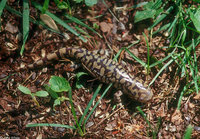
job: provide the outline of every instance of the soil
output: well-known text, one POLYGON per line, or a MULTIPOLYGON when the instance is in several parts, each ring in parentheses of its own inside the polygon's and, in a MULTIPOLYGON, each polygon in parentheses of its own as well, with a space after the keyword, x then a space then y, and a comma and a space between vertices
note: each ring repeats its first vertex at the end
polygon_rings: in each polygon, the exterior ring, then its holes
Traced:
MULTIPOLYGON (((182 138, 186 131, 188 125, 193 125, 192 138, 200 138, 200 95, 195 92, 183 96, 180 110, 177 110, 178 99, 186 82, 185 78, 176 75, 177 64, 173 63, 160 75, 150 87, 154 95, 151 101, 147 103, 140 103, 133 100, 116 89, 111 88, 95 110, 87 122, 85 128, 85 135, 81 137, 79 131, 61 127, 26 127, 27 124, 34 123, 53 123, 74 126, 75 121, 71 111, 71 106, 68 100, 63 102, 53 110, 53 100, 50 96, 45 98, 37 97, 40 106, 37 106, 29 95, 24 94, 17 89, 20 84, 29 88, 33 93, 45 89, 43 85, 48 83, 50 78, 55 75, 63 77, 69 80, 71 87, 77 82, 73 75, 85 69, 81 68, 71 73, 68 66, 69 62, 58 61, 46 66, 35 69, 17 70, 28 64, 32 64, 42 57, 63 47, 73 47, 78 46, 92 51, 102 49, 112 50, 113 56, 118 53, 120 49, 135 43, 129 50, 143 61, 147 62, 147 47, 143 31, 146 35, 149 42, 151 56, 157 59, 161 59, 167 56, 166 49, 162 46, 168 46, 169 42, 165 36, 161 33, 156 35, 151 38, 147 29, 152 23, 150 19, 134 25, 134 16, 137 10, 141 8, 120 11, 116 9, 119 7, 124 8, 137 4, 136 2, 129 0, 121 1, 106 1, 108 8, 101 2, 92 7, 88 7, 83 4, 73 4, 70 13, 75 17, 79 19, 88 19, 82 21, 86 24, 91 27, 96 24, 100 28, 96 29, 102 38, 93 32, 80 25, 71 22, 67 23, 74 28, 77 26, 87 32, 88 36, 82 34, 88 41, 85 43, 60 25, 57 24, 59 30, 69 35, 69 39, 62 35, 52 32, 40 25, 30 23, 30 30, 23 55, 19 55, 22 44, 22 18, 4 9, 1 20, 0 47, 0 138, 8 137, 25 138, 142 138, 151 138, 155 135, 156 138, 182 138), (144 112, 145 118, 140 111, 140 109, 144 112), (102 15, 98 18, 92 18, 100 15, 102 15), (111 15, 110 9, 115 16, 111 15)), ((79 89, 72 87, 73 94, 73 101, 78 118, 80 118, 92 97, 97 87, 101 82, 88 75, 84 77, 85 86, 79 89)), ((148 74, 144 67, 130 56, 124 49, 120 54, 118 62, 124 64, 126 69, 133 75, 145 81, 148 85, 159 71, 159 66, 152 68, 148 74)), ((65 20, 63 16, 64 11, 57 8, 53 2, 50 2, 49 11, 57 15, 65 20)), ((22 3, 13 0, 6 3, 15 10, 23 11, 22 3)), ((39 21, 40 19, 40 12, 30 5, 30 16, 39 21)), ((104 90, 108 85, 104 84, 100 92, 93 103, 97 102, 104 90)), ((68 99, 68 93, 64 91, 63 95, 68 99)), ((158 29, 157 26, 154 30, 158 29)))

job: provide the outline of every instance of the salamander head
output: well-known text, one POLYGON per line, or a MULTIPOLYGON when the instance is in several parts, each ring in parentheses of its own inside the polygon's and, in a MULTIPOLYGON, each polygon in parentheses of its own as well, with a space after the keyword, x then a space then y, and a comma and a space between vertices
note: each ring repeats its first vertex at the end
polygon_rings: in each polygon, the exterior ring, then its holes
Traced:
POLYGON ((148 89, 148 86, 142 84, 144 83, 137 82, 134 84, 133 84, 128 88, 130 93, 128 93, 132 98, 140 102, 144 102, 143 103, 147 102, 151 100, 153 95, 152 91, 151 91, 149 87, 148 89))

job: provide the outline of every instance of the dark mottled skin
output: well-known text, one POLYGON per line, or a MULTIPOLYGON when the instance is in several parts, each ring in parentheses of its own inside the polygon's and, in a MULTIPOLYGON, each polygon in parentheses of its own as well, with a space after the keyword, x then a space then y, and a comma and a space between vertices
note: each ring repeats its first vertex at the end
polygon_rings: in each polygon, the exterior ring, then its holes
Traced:
POLYGON ((149 101, 152 97, 153 95, 150 89, 148 89, 148 86, 144 85, 142 81, 133 77, 121 66, 116 62, 111 59, 109 59, 105 56, 101 55, 105 52, 101 51, 89 51, 83 48, 62 48, 57 51, 51 54, 49 54, 44 58, 38 61, 33 64, 28 65, 29 68, 33 68, 49 63, 53 60, 58 60, 65 57, 68 58, 74 58, 82 63, 83 67, 85 67, 93 76, 97 78, 101 81, 107 83, 113 83, 113 84, 116 88, 121 90, 132 98, 136 100, 141 102, 145 102, 149 101))

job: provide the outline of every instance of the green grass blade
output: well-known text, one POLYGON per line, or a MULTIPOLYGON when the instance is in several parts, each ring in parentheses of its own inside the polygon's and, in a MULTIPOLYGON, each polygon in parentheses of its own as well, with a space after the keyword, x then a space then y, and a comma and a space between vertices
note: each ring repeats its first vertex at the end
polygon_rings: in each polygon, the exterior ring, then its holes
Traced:
POLYGON ((101 100, 105 95, 112 85, 112 83, 110 84, 109 85, 105 90, 97 102, 94 106, 93 108, 88 115, 85 121, 84 122, 84 128, 86 124, 86 123, 96 108, 100 102, 101 100))
POLYGON ((1 16, 3 12, 3 10, 5 7, 7 0, 2 0, 0 3, 0 32, 1 30, 1 16))
MULTIPOLYGON (((149 85, 150 87, 157 78, 163 71, 164 70, 174 61, 176 60, 178 56, 182 55, 183 53, 180 54, 174 57, 171 55, 169 55, 173 58, 165 64, 156 75, 150 83, 149 85)), ((174 50, 175 50, 175 49, 174 48, 174 50)))
POLYGON ((91 38, 91 37, 86 31, 81 28, 77 26, 74 26, 77 30, 78 31, 86 36, 86 37, 91 38))
MULTIPOLYGON (((170 25, 170 26, 167 31, 170 35, 170 33, 171 29, 174 28, 175 28, 175 24, 176 24, 179 16, 177 15, 176 17, 170 25)), ((171 39, 171 35, 172 35, 171 33, 170 37, 171 39)))
POLYGON ((138 62, 144 67, 148 66, 147 65, 147 64, 137 57, 131 52, 126 48, 125 49, 132 58, 133 58, 138 62))
MULTIPOLYGON (((82 35, 78 33, 72 28, 62 20, 60 18, 53 14, 48 11, 46 11, 46 14, 49 16, 58 23, 68 30, 72 33, 80 38, 83 42, 87 42, 87 40, 82 36, 80 36, 82 35)), ((33 1, 32 2, 32 3, 35 7, 41 11, 42 11, 42 6, 37 3, 33 1)))
POLYGON ((194 68, 194 77, 193 77, 196 91, 197 95, 199 91, 198 82, 198 66, 197 62, 198 64, 197 59, 196 52, 195 48, 194 39, 192 39, 192 43, 194 56, 194 64, 193 62, 194 68))
MULTIPOLYGON (((198 93, 198 89, 199 91, 198 86, 197 75, 195 73, 195 69, 194 68, 191 64, 190 62, 189 64, 190 69, 193 79, 193 81, 195 85, 196 92, 198 93)), ((192 63, 192 60, 191 61, 192 63)))
POLYGON ((85 27, 95 33, 100 37, 102 38, 102 36, 92 28, 87 25, 78 19, 74 17, 67 15, 65 15, 66 18, 84 27, 85 27))
POLYGON ((174 59, 172 59, 164 65, 156 75, 150 83, 149 86, 151 86, 160 74, 174 61, 174 59))
POLYGON ((145 114, 139 106, 137 106, 136 109, 140 112, 142 116, 146 121, 150 129, 152 129, 151 125, 145 114))
POLYGON ((78 119, 76 115, 76 113, 73 102, 72 97, 72 91, 70 86, 68 94, 69 96, 69 101, 71 106, 71 110, 75 120, 79 134, 82 136, 84 135, 79 123, 78 124, 78 119))
POLYGON ((185 132, 184 137, 183 139, 191 139, 191 136, 193 128, 191 125, 189 125, 186 130, 186 134, 185 132))
POLYGON ((145 39, 147 46, 147 74, 149 74, 150 66, 149 68, 150 61, 149 48, 149 44, 147 38, 147 36, 143 33, 142 33, 145 38, 145 39))
POLYGON ((28 0, 24 0, 23 3, 23 43, 20 53, 20 55, 23 55, 25 44, 28 37, 29 31, 29 12, 30 14, 29 5, 29 1, 28 0))
MULTIPOLYGON (((140 112, 142 116, 145 120, 147 123, 149 127, 148 129, 150 129, 152 131, 153 135, 153 139, 156 139, 156 133, 153 128, 152 128, 150 123, 145 114, 139 106, 137 106, 136 109, 140 112)), ((149 131, 148 130, 148 132, 149 132, 149 131)))
POLYGON ((173 51, 167 56, 161 60, 158 61, 154 63, 149 66, 151 68, 159 64, 161 64, 172 56, 177 48, 175 47, 173 51))
POLYGON ((142 2, 140 3, 135 5, 127 8, 128 9, 136 8, 141 7, 147 4, 149 2, 142 2))
POLYGON ((120 56, 121 52, 126 48, 121 48, 114 57, 113 60, 116 61, 118 60, 116 59, 120 56))
POLYGON ((2 0, 0 3, 0 18, 2 14, 6 4, 7 0, 2 0))
POLYGON ((102 86, 102 84, 100 84, 96 90, 92 98, 88 104, 79 122, 79 125, 83 124, 82 123, 84 118, 89 110, 89 108, 90 108, 92 104, 99 92, 102 86))
POLYGON ((113 60, 116 61, 117 61, 117 59, 120 55, 123 50, 124 50, 126 49, 124 48, 129 49, 133 46, 139 42, 139 40, 135 42, 130 44, 130 45, 126 47, 122 47, 117 53, 114 57, 113 60))
POLYGON ((184 93, 194 82, 192 82, 194 81, 190 82, 186 85, 184 86, 183 90, 182 90, 178 101, 177 108, 179 110, 180 110, 182 97, 183 97, 184 93))
MULTIPOLYGON (((45 28, 49 30, 58 34, 63 35, 61 33, 57 31, 52 29, 43 23, 43 22, 32 19, 34 18, 29 17, 30 22, 35 23, 33 24, 41 25, 45 28)), ((6 10, 7 10, 12 13, 18 16, 22 17, 22 13, 16 10, 11 8, 11 7, 7 5, 5 6, 6 10)))
POLYGON ((162 27, 152 33, 152 35, 154 35, 158 33, 159 32, 166 30, 170 27, 171 23, 167 23, 169 24, 166 24, 162 26, 160 26, 162 27))
POLYGON ((76 129, 76 128, 68 125, 56 124, 42 123, 38 123, 36 124, 27 124, 26 127, 39 127, 44 126, 57 127, 61 127, 71 129, 76 129))
POLYGON ((46 14, 45 13, 48 8, 49 4, 49 0, 45 0, 42 8, 42 14, 46 14))

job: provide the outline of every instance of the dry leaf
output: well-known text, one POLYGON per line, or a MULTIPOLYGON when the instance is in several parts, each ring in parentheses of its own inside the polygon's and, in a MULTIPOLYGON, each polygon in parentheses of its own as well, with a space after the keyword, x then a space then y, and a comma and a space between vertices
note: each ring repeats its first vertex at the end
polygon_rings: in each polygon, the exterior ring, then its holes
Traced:
POLYGON ((49 27, 57 31, 59 31, 58 27, 57 26, 52 18, 46 14, 41 14, 40 17, 41 20, 49 27))

